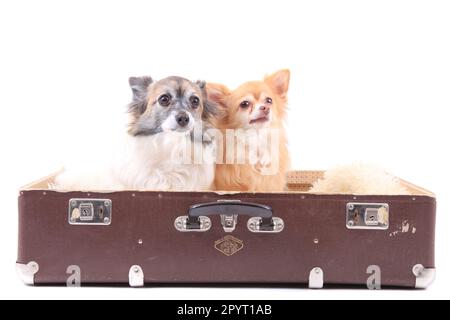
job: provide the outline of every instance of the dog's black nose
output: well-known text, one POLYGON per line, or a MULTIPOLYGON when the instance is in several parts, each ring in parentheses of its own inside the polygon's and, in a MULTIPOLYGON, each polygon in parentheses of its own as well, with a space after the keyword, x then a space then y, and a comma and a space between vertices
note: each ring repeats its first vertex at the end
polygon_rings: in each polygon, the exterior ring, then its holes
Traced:
POLYGON ((270 108, 264 105, 261 105, 259 108, 260 110, 266 114, 269 114, 270 112, 270 108))
POLYGON ((176 120, 179 126, 184 127, 189 123, 189 118, 188 114, 184 113, 180 113, 176 116, 176 120))

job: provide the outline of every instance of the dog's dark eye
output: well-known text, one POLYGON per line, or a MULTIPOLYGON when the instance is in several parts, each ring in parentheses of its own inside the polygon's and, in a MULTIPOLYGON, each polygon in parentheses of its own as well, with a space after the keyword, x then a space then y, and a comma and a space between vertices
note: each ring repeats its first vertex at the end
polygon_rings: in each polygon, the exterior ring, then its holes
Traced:
POLYGON ((194 109, 199 107, 200 103, 200 99, 198 97, 194 96, 193 95, 190 99, 191 107, 194 108, 194 109))
POLYGON ((268 97, 265 99, 265 102, 268 104, 272 104, 273 102, 272 98, 268 97))
POLYGON ((250 102, 246 100, 247 101, 244 101, 240 103, 240 107, 245 109, 246 108, 250 107, 250 102))
POLYGON ((170 104, 171 100, 171 98, 169 95, 165 94, 164 94, 159 97, 158 101, 160 105, 166 107, 170 104))

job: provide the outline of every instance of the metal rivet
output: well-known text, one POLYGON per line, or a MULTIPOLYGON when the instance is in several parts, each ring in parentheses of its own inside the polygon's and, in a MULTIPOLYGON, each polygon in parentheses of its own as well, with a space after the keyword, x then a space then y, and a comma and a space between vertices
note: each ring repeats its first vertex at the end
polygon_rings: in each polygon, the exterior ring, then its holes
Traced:
POLYGON ((161 199, 163 198, 163 195, 162 194, 158 194, 158 198, 161 199))
POLYGON ((348 226, 350 226, 350 227, 354 226, 354 221, 348 221, 348 226))
POLYGON ((132 197, 135 197, 137 195, 134 193, 133 192, 132 197))
POLYGON ((354 205, 353 204, 349 204, 348 207, 349 210, 353 210, 354 209, 354 205))
POLYGON ((110 202, 109 201, 105 201, 104 205, 107 206, 111 205, 110 204, 110 202))
POLYGON ((45 192, 43 192, 44 197, 47 193, 45 192))
POLYGON ((321 273, 321 272, 320 268, 314 268, 314 272, 317 274, 321 273))
POLYGON ((138 244, 142 245, 143 244, 143 240, 141 239, 139 239, 138 242, 138 244))
POLYGON ((134 267, 133 272, 135 273, 139 273, 140 271, 139 267, 134 267))
POLYGON ((419 276, 423 273, 424 269, 424 266, 419 264, 420 265, 415 265, 413 268, 413 273, 415 276, 419 276))
POLYGON ((414 201, 417 199, 414 197, 411 199, 414 201))
POLYGON ((312 241, 316 244, 320 243, 319 242, 319 238, 318 240, 317 238, 312 241))
POLYGON ((104 223, 109 224, 110 222, 110 218, 106 217, 103 219, 104 223))
POLYGON ((306 197, 305 196, 301 196, 301 198, 303 201, 306 197))
POLYGON ((357 197, 353 197, 353 200, 357 200, 357 197))

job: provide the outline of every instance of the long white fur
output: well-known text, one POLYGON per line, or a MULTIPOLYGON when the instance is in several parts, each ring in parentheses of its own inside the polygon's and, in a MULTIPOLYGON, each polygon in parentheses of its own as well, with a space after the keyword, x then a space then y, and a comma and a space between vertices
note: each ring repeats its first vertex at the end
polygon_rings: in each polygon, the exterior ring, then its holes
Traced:
POLYGON ((407 195, 411 193, 401 184, 399 179, 380 168, 372 165, 364 164, 355 164, 340 166, 336 167, 325 172, 324 177, 316 181, 308 192, 312 193, 341 194, 370 195, 407 195))
POLYGON ((61 190, 97 191, 120 190, 167 190, 180 191, 207 190, 211 188, 214 178, 214 164, 213 160, 215 155, 214 143, 206 144, 199 142, 193 142, 195 148, 202 151, 204 160, 202 164, 184 164, 182 155, 185 150, 186 143, 189 143, 191 138, 189 133, 168 131, 149 136, 139 136, 135 137, 127 134, 121 141, 116 143, 113 155, 103 159, 107 161, 92 161, 84 165, 78 164, 74 167, 70 167, 55 178, 54 188, 61 190))

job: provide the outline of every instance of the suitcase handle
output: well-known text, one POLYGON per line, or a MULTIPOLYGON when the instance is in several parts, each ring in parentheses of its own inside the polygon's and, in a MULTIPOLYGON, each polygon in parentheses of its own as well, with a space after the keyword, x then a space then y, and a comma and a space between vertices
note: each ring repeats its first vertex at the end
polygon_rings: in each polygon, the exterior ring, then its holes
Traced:
POLYGON ((196 229, 200 228, 200 217, 213 215, 230 216, 244 215, 248 216, 261 218, 259 226, 258 225, 260 231, 272 231, 274 228, 273 215, 273 211, 271 207, 254 203, 235 201, 221 201, 217 202, 205 203, 191 206, 188 211, 188 215, 186 223, 186 227, 189 229, 196 229))

